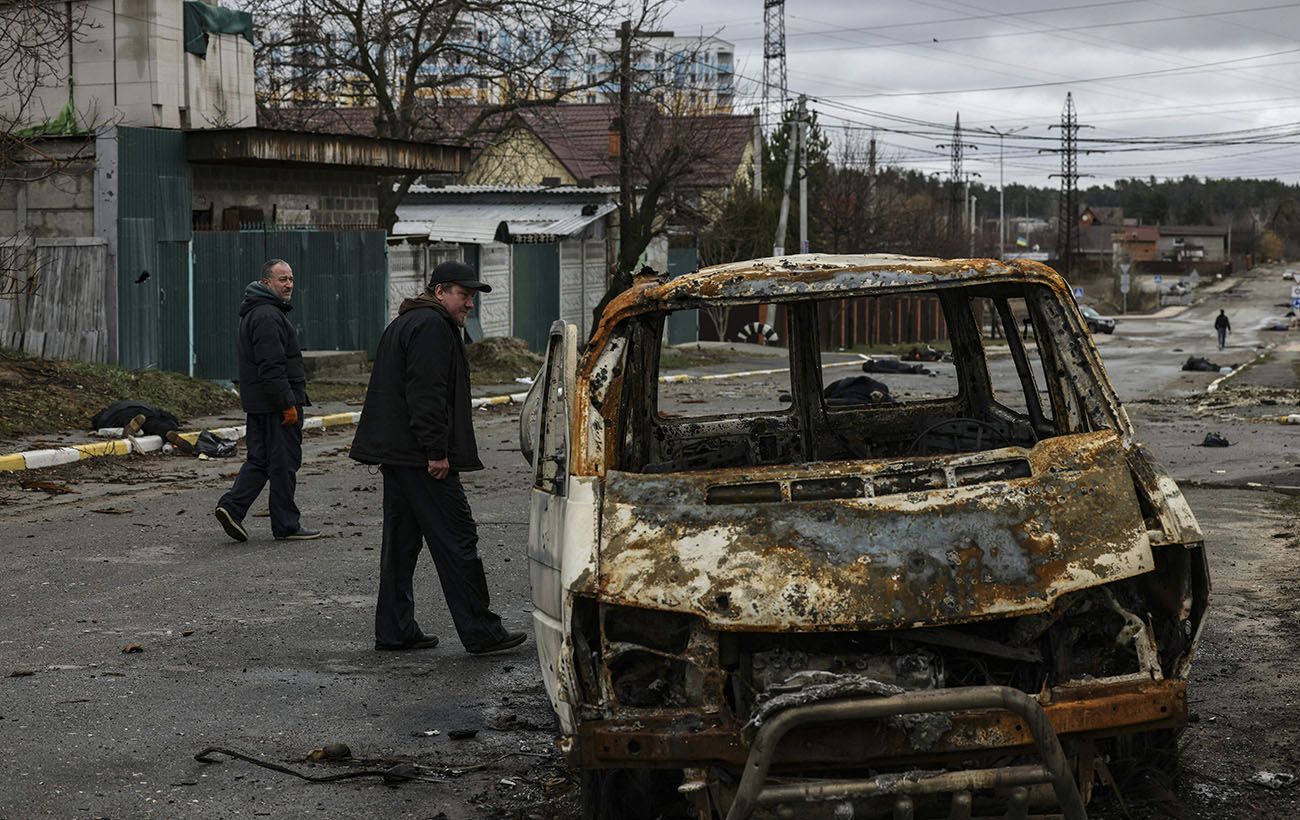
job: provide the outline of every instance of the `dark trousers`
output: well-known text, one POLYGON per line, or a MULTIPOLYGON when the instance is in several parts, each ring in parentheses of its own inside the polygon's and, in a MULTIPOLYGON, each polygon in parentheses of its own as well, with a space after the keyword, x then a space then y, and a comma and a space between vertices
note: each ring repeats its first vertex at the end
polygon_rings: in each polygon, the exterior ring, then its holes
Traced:
POLYGON ((383 533, 379 587, 375 618, 375 635, 377 643, 401 644, 422 634, 414 616, 413 576, 423 541, 428 544, 449 610, 462 644, 470 648, 494 642, 505 634, 500 618, 490 610, 489 593, 482 563, 477 551, 477 527, 457 473, 438 481, 420 467, 384 466, 383 533))
POLYGON ((272 535, 279 538, 300 530, 300 512, 295 502, 296 472, 301 467, 302 413, 299 407, 299 423, 285 427, 280 413, 252 413, 247 416, 245 443, 246 459, 231 488, 218 502, 218 506, 223 507, 238 521, 242 521, 264 487, 270 483, 269 501, 272 535))

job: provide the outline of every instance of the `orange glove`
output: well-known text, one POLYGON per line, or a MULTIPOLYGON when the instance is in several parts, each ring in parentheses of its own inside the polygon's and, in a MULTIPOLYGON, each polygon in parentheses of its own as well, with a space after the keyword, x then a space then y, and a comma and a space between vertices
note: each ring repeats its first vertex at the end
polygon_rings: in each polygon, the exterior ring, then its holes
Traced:
POLYGON ((299 420, 299 413, 296 406, 292 406, 282 411, 282 426, 292 426, 297 424, 299 420))

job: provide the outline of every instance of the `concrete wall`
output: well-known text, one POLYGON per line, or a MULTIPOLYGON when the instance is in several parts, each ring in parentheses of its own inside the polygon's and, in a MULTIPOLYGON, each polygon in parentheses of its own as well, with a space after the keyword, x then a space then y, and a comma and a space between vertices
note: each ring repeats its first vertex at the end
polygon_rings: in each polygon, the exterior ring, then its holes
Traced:
POLYGON ((480 247, 479 268, 481 280, 493 288, 481 301, 480 320, 484 336, 510 336, 512 329, 512 297, 510 284, 511 250, 510 245, 494 242, 480 247))
POLYGON ((592 311, 603 295, 606 287, 605 281, 608 262, 606 255, 606 242, 602 239, 575 239, 560 242, 560 319, 578 326, 580 337, 586 338, 590 328, 592 311))
POLYGON ((73 102, 79 125, 86 128, 108 125, 173 128, 251 127, 256 125, 252 45, 238 35, 210 34, 206 60, 184 53, 181 0, 84 0, 66 5, 73 10, 73 37, 45 54, 42 75, 31 101, 20 103, 20 96, 8 92, 10 78, 0 77, 0 122, 22 107, 18 127, 44 122, 57 116, 69 101, 69 80, 73 80, 73 102))
POLYGON ((41 140, 31 147, 37 150, 21 152, 17 167, 6 172, 7 179, 0 180, 0 237, 25 236, 36 238, 73 238, 94 236, 95 142, 93 138, 57 138, 41 140))
POLYGON ((308 225, 339 224, 374 224, 378 217, 376 177, 371 173, 334 170, 274 168, 192 164, 193 190, 192 209, 198 211, 213 209, 213 228, 221 228, 224 209, 231 207, 261 208, 266 223, 308 225))

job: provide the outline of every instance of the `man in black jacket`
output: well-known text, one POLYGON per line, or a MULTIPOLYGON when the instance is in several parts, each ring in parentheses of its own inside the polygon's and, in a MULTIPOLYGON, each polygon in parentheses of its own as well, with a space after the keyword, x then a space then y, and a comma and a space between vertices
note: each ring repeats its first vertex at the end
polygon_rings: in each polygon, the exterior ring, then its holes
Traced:
POLYGON ((464 339, 464 324, 476 293, 490 291, 470 267, 459 262, 444 262, 433 269, 427 289, 419 296, 404 300, 379 342, 361 418, 349 455, 362 463, 383 465, 384 517, 379 589, 375 619, 376 650, 406 650, 436 647, 438 637, 423 634, 414 617, 413 575, 423 540, 428 543, 455 627, 466 650, 477 655, 520 645, 527 636, 521 632, 507 632, 490 606, 487 582, 477 550, 477 528, 458 473, 482 469, 473 429, 468 359, 464 339))
POLYGON ((277 540, 303 540, 319 538, 320 532, 303 528, 294 498, 297 471, 301 465, 302 407, 310 403, 305 390, 306 378, 296 332, 287 318, 294 284, 293 271, 286 261, 274 258, 264 264, 260 280, 247 285, 239 310, 240 324, 238 337, 239 389, 241 403, 247 415, 246 432, 246 459, 229 491, 220 500, 214 514, 230 537, 243 543, 249 537, 242 521, 265 485, 270 482, 269 502, 272 533, 277 540))

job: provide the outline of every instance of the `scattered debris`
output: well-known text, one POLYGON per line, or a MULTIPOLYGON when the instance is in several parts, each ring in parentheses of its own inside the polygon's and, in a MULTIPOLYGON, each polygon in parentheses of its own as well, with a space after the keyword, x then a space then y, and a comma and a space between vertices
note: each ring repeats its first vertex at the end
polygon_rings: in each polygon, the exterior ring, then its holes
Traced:
POLYGON ((450 739, 457 740, 469 739, 475 737, 478 733, 477 729, 468 728, 452 729, 448 732, 448 736, 450 739))
POLYGON ((25 490, 39 490, 47 493, 51 495, 68 494, 73 494, 77 492, 66 485, 58 484, 53 482, 40 480, 24 480, 20 482, 20 487, 25 490))
POLYGON ((1290 773, 1259 771, 1250 778, 1250 782, 1254 784, 1263 786, 1270 789, 1281 789, 1291 785, 1295 780, 1295 775, 1290 773))
POLYGON ((137 643, 132 643, 123 647, 121 651, 124 654, 129 654, 142 653, 144 650, 142 645, 137 643))
POLYGON ((1230 446, 1230 442, 1219 433, 1215 432, 1206 434, 1201 446, 1208 447, 1226 447, 1230 446))
POLYGON ((334 742, 311 750, 305 755, 305 760, 309 762, 318 762, 324 760, 342 760, 351 758, 352 754, 350 748, 347 744, 339 742, 334 742))
POLYGON ((35 675, 35 670, 14 670, 7 676, 11 678, 26 677, 35 675))
POLYGON ((133 509, 129 508, 106 507, 104 508, 92 509, 91 512, 100 514, 117 515, 133 514, 133 509))
POLYGON ((433 729, 431 730, 417 730, 411 733, 413 737, 430 737, 437 736, 441 734, 440 730, 433 729))

